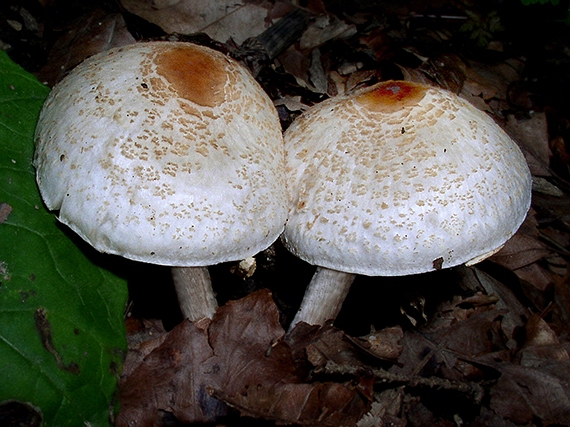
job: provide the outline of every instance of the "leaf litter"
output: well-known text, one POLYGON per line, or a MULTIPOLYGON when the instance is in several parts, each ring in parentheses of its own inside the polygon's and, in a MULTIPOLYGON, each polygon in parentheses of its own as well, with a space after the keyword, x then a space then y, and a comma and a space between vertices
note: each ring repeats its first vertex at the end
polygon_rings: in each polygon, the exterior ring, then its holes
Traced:
POLYGON ((125 369, 132 372, 122 378, 120 401, 122 410, 117 420, 117 426, 141 425, 156 425, 158 414, 168 412, 181 422, 192 423, 212 422, 227 414, 229 407, 239 410, 244 416, 259 417, 290 424, 333 426, 340 422, 347 425, 355 424, 368 408, 371 386, 362 381, 334 382, 303 382, 306 374, 295 362, 291 348, 284 339, 285 332, 279 321, 279 312, 269 291, 261 290, 239 300, 233 301, 220 308, 210 323, 200 327, 186 320, 179 324, 163 338, 154 338, 163 341, 143 359, 133 370, 127 361, 125 369))
MULTIPOLYGON (((484 426, 538 426, 570 424, 570 273, 567 265, 570 254, 570 156, 568 147, 570 112, 562 100, 568 91, 568 39, 552 37, 537 15, 546 9, 518 7, 520 24, 507 20, 516 13, 463 2, 451 6, 438 3, 410 2, 392 6, 356 3, 343 7, 333 2, 308 1, 302 8, 311 18, 299 37, 276 56, 268 58, 262 51, 240 50, 244 41, 256 37, 297 7, 294 3, 257 1, 203 4, 183 0, 152 2, 122 0, 123 10, 90 10, 68 27, 61 27, 45 66, 35 68, 39 78, 52 84, 74 65, 94 52, 145 38, 171 38, 207 44, 250 64, 251 55, 257 66, 253 72, 275 102, 284 128, 307 107, 330 97, 379 80, 402 78, 437 85, 452 90, 492 116, 512 136, 524 152, 534 177, 533 207, 522 227, 500 252, 477 267, 453 269, 452 291, 443 292, 449 277, 443 272, 406 279, 406 291, 380 297, 387 302, 347 304, 337 323, 343 327, 355 312, 354 327, 338 329, 332 325, 317 327, 301 324, 287 334, 283 326, 292 318, 306 278, 290 271, 309 268, 292 259, 276 242, 274 262, 260 263, 252 277, 232 275, 233 265, 218 266, 218 298, 229 302, 221 307, 212 321, 195 324, 179 319, 166 329, 161 320, 143 316, 127 318, 130 345, 121 380, 120 395, 121 408, 116 425, 172 425, 178 423, 221 423, 238 426, 241 420, 313 426, 484 426), (522 32, 535 27, 536 41, 522 32), (375 307, 377 312, 365 316, 362 307, 375 307), (235 286, 248 290, 236 294, 235 286)), ((362 288, 384 286, 381 279, 370 279, 362 288)))

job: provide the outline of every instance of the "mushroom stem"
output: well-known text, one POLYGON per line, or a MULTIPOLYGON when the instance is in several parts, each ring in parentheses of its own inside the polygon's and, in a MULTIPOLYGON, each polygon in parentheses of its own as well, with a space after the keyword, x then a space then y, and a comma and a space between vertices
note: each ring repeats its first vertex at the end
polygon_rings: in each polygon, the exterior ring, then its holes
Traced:
POLYGON ((211 284, 211 279, 207 267, 172 267, 171 272, 181 311, 184 317, 194 322, 206 318, 212 319, 215 312, 218 306, 211 284))
POLYGON ((328 320, 336 318, 341 309, 343 303, 356 276, 355 274, 338 271, 322 267, 318 267, 311 281, 308 286, 299 309, 289 328, 291 330, 297 323, 302 322, 314 325, 322 325, 328 320))

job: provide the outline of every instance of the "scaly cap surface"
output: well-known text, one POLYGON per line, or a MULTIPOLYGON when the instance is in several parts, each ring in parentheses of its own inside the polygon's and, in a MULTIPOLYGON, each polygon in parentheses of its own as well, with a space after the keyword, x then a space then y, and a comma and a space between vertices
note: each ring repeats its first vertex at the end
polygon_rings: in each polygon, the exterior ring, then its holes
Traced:
POLYGON ((286 217, 284 173, 284 157, 280 124, 272 102, 246 70, 236 62, 213 50, 187 43, 165 42, 149 42, 122 47, 94 56, 78 66, 53 89, 41 113, 36 132, 36 150, 34 162, 37 169, 37 181, 48 209, 59 210, 59 218, 99 251, 118 254, 131 259, 165 265, 200 266, 244 258, 268 247, 282 231, 286 217))
POLYGON ((391 81, 381 83, 356 93, 333 98, 316 105, 295 121, 285 133, 286 162, 289 188, 290 214, 282 239, 286 247, 294 254, 312 264, 350 273, 390 276, 420 273, 462 264, 497 250, 512 236, 522 223, 530 206, 531 194, 531 176, 525 159, 518 147, 492 119, 466 101, 445 90, 413 83, 391 81))

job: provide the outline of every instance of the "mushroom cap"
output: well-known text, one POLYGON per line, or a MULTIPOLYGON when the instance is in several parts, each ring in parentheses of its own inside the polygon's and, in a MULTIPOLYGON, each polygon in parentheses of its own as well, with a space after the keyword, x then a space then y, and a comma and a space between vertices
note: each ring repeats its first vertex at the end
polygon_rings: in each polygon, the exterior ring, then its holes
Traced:
POLYGON ((203 266, 248 257, 271 245, 283 230, 287 215, 283 142, 279 119, 271 100, 244 67, 220 53, 197 45, 175 42, 150 42, 125 46, 96 55, 81 63, 52 90, 41 112, 36 131, 36 149, 34 161, 40 191, 48 209, 59 210, 59 219, 99 251, 121 255, 133 260, 173 266, 203 266))
POLYGON ((354 93, 332 98, 314 106, 293 122, 284 134, 289 192, 290 211, 282 241, 293 254, 312 264, 345 272, 374 276, 394 276, 420 273, 476 261, 497 250, 513 235, 525 219, 531 200, 531 175, 524 157, 515 143, 489 116, 453 93, 437 88, 409 82, 387 81, 354 93))

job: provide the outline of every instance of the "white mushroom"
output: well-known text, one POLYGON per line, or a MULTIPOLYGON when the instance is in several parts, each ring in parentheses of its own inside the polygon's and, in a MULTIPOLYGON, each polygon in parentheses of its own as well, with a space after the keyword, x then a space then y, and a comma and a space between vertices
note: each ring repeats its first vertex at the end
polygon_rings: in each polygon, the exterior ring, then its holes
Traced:
POLYGON ((531 177, 526 161, 518 147, 490 117, 456 95, 441 89, 409 82, 389 81, 349 94, 330 99, 315 106, 295 121, 285 133, 285 141, 290 209, 289 219, 282 237, 285 246, 296 256, 318 267, 292 325, 301 321, 321 325, 337 316, 355 275, 384 276, 408 275, 480 261, 498 250, 516 231, 524 220, 531 202, 531 177))
POLYGON ((94 56, 79 65, 53 89, 41 113, 36 132, 35 164, 41 193, 48 208, 59 211, 59 219, 99 251, 119 255, 132 260, 171 266, 182 312, 192 320, 212 316, 217 306, 206 266, 247 257, 268 247, 282 232, 286 218, 283 143, 280 124, 272 102, 244 67, 219 52, 193 44, 170 42, 150 42, 126 46, 94 56))

